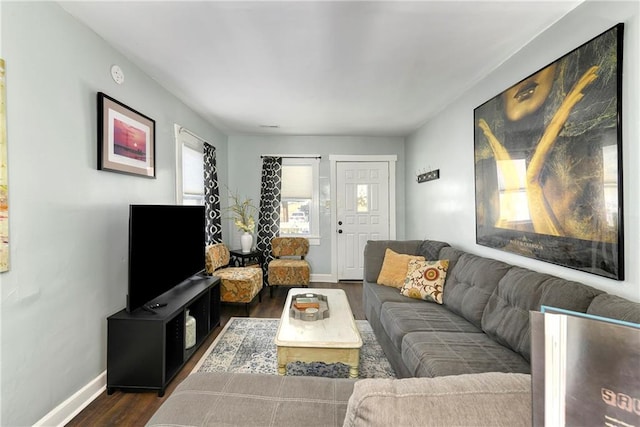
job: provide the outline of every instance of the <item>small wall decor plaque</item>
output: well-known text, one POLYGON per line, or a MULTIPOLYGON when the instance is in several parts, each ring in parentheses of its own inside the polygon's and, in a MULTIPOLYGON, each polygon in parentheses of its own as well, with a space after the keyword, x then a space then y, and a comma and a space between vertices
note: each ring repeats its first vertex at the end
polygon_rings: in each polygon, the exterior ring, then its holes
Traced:
POLYGON ((155 121, 150 118, 101 92, 97 95, 98 109, 98 169, 141 176, 155 179, 155 121))

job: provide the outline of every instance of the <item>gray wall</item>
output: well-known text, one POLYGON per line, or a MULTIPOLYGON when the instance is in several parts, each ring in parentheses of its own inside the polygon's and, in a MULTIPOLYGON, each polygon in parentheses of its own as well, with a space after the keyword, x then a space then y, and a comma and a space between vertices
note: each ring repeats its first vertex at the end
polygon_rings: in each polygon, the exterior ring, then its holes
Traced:
POLYGON ((408 237, 441 239, 465 250, 551 274, 586 283, 609 292, 640 301, 640 232, 639 223, 640 179, 639 116, 640 36, 638 2, 585 2, 534 40, 527 46, 408 138, 406 146, 407 220, 408 237), (619 22, 625 22, 623 78, 623 134, 624 212, 626 280, 621 282, 480 246, 475 244, 475 219, 473 113, 474 109, 503 90, 611 27, 619 22), (413 172, 429 164, 441 170, 441 180, 418 184, 413 179, 413 172))
MULTIPOLYGON (((92 32, 52 2, 24 3, 2 2, 2 54, 7 64, 7 89, 11 268, 9 272, 0 274, 1 303, 2 383, 2 425, 30 425, 99 375, 106 367, 106 317, 124 307, 127 281, 128 204, 133 203, 175 203, 175 147, 172 124, 178 123, 215 143, 223 160, 227 157, 226 137, 149 78, 92 32), (96 170, 96 94, 102 91, 156 120, 156 180, 96 170), (119 64, 125 73, 125 83, 120 86, 114 83, 109 74, 111 64, 119 64)), ((226 181, 226 162, 220 162, 220 180, 226 181)))
MULTIPOLYGON (((397 155, 396 207, 397 223, 397 237, 401 239, 405 235, 404 218, 405 187, 404 176, 404 138, 396 137, 349 137, 315 136, 267 136, 233 135, 229 137, 229 164, 237 166, 230 167, 229 174, 230 189, 253 199, 258 204, 259 200, 261 169, 261 154, 318 154, 322 156, 319 173, 320 179, 320 227, 321 237, 319 246, 311 246, 308 258, 313 274, 331 274, 331 237, 333 228, 330 219, 330 168, 329 155, 397 155)), ((239 233, 232 228, 232 234, 228 237, 232 246, 239 247, 239 233)))

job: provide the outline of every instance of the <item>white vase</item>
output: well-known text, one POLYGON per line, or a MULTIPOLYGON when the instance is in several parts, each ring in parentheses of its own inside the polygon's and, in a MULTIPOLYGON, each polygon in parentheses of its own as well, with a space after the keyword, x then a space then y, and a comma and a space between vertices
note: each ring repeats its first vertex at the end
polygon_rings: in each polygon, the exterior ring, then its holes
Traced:
POLYGON ((190 314, 189 310, 186 310, 185 327, 185 348, 188 349, 192 348, 196 342, 196 319, 192 316, 190 314))
POLYGON ((247 232, 243 232, 245 233, 240 236, 241 245, 241 249, 243 253, 249 253, 251 250, 253 239, 253 235, 247 232))

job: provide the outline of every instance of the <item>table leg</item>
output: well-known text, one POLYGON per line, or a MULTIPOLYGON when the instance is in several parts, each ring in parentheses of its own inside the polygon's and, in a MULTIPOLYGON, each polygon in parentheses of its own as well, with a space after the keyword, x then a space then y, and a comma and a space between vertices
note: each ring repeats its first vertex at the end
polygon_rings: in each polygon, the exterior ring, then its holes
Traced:
POLYGON ((283 376, 286 375, 286 357, 285 350, 281 348, 277 348, 277 358, 278 370, 278 374, 283 376))
POLYGON ((354 365, 356 366, 350 366, 349 369, 349 378, 358 378, 359 373, 359 369, 358 365, 354 365))

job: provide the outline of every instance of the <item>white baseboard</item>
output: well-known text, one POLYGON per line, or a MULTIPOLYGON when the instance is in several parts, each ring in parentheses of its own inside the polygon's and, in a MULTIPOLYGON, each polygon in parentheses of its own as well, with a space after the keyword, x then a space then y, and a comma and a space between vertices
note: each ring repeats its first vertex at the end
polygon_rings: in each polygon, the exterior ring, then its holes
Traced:
POLYGON ((97 377, 55 408, 34 424, 34 426, 58 426, 62 427, 70 421, 102 393, 106 388, 106 370, 97 377))
POLYGON ((310 277, 310 282, 315 282, 336 283, 335 277, 331 274, 311 274, 310 277))

